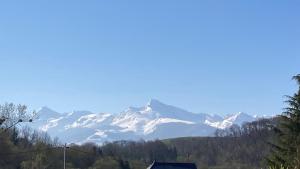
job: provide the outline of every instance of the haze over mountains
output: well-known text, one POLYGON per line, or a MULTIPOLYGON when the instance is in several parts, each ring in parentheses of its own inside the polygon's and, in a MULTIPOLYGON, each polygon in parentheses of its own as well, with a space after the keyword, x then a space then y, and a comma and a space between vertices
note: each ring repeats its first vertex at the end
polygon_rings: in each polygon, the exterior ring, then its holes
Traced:
POLYGON ((102 143, 106 141, 125 140, 136 140, 143 139, 147 140, 154 139, 161 139, 190 136, 213 136, 216 129, 224 129, 233 125, 234 124, 240 125, 245 122, 253 121, 257 118, 244 113, 239 112, 223 117, 218 115, 214 115, 202 113, 197 114, 169 105, 163 103, 152 98, 144 107, 130 107, 118 114, 100 113, 95 113, 88 111, 75 111, 68 113, 59 113, 47 107, 43 107, 37 112, 38 117, 31 126, 36 129, 47 132, 53 137, 58 137, 61 141, 71 143, 80 143, 89 142, 102 143))

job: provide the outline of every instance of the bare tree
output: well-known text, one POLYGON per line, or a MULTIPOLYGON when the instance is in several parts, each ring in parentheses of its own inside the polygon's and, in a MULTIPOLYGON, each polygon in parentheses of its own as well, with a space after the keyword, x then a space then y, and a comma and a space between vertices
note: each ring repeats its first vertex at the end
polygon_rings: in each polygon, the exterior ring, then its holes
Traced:
POLYGON ((19 104, 20 105, 16 105, 12 103, 6 103, 2 105, 0 105, 0 127, 7 128, 13 127, 15 125, 21 122, 31 122, 33 117, 36 115, 35 111, 31 112, 30 112, 27 110, 27 106, 19 104))

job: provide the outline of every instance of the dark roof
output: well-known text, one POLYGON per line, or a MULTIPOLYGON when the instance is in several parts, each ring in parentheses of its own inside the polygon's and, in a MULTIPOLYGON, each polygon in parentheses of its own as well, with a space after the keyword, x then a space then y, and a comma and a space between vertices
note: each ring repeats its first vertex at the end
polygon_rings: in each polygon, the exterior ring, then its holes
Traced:
POLYGON ((193 163, 170 163, 158 162, 154 162, 146 169, 197 169, 196 165, 193 163))

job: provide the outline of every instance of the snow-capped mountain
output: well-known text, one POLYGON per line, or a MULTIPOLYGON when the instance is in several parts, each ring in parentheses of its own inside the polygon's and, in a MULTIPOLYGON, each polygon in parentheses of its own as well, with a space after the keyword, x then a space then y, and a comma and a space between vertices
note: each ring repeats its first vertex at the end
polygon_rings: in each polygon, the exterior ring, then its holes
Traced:
POLYGON ((189 136, 212 136, 216 129, 224 129, 234 124, 240 125, 245 122, 249 122, 255 120, 256 118, 241 112, 230 115, 224 117, 217 115, 203 114, 205 113, 197 114, 169 105, 162 103, 156 99, 151 99, 148 104, 142 107, 130 107, 119 114, 99 113, 94 113, 87 111, 75 111, 62 114, 54 111, 46 107, 41 108, 38 112, 38 118, 34 120, 32 127, 39 130, 47 132, 53 137, 57 137, 62 141, 70 143, 75 143, 92 142, 101 143, 105 141, 123 140, 154 139, 160 139, 189 136))

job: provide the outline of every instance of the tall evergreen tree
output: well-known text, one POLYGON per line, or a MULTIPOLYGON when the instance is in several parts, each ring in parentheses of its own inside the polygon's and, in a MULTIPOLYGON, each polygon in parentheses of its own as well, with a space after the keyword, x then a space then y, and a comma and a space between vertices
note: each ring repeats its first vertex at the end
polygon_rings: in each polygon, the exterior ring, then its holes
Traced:
POLYGON ((297 75, 292 78, 297 82, 299 87, 298 91, 292 96, 287 96, 288 100, 286 102, 288 106, 280 117, 280 121, 278 125, 275 129, 277 135, 277 139, 276 143, 272 144, 273 148, 271 157, 268 160, 270 166, 274 168, 278 168, 283 167, 291 169, 300 169, 300 74, 297 75))

